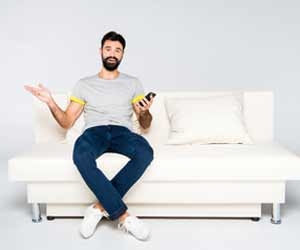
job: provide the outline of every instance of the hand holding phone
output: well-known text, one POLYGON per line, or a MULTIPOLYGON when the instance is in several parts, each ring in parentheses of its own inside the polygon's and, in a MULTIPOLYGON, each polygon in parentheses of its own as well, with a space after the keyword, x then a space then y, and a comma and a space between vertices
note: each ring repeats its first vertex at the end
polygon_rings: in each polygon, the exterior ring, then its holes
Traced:
MULTIPOLYGON (((157 94, 153 92, 149 92, 145 97, 149 102, 151 98, 151 97, 155 97, 156 95, 157 94)), ((144 105, 140 100, 139 103, 143 108, 144 106, 144 105)))

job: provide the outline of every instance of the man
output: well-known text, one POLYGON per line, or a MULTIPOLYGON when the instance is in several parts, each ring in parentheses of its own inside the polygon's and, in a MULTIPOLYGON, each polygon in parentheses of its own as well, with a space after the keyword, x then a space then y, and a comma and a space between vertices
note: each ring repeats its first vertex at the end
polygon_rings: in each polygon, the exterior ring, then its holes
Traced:
POLYGON ((75 142, 73 150, 73 161, 87 185, 97 198, 98 202, 89 206, 85 212, 80 228, 80 233, 85 239, 93 235, 99 222, 104 216, 112 220, 118 219, 118 228, 130 233, 139 240, 147 240, 150 234, 149 230, 142 221, 127 211, 128 209, 122 198, 130 188, 142 175, 153 159, 153 150, 145 138, 138 134, 132 132, 131 116, 134 111, 142 128, 146 130, 150 127, 152 119, 149 109, 153 102, 153 97, 149 101, 145 98, 143 86, 138 79, 118 71, 118 67, 123 58, 125 46, 125 39, 118 33, 111 31, 102 38, 100 52, 102 60, 102 68, 98 74, 80 79, 73 88, 69 104, 66 111, 61 110, 52 98, 50 91, 41 84, 36 87, 25 85, 25 89, 47 104, 56 121, 65 129, 69 129, 84 110, 85 126, 81 135, 75 142), (130 159, 127 164, 109 181, 101 170, 97 168, 96 159, 106 152, 113 152, 125 155, 130 159), (138 101, 143 102, 141 106, 138 101))

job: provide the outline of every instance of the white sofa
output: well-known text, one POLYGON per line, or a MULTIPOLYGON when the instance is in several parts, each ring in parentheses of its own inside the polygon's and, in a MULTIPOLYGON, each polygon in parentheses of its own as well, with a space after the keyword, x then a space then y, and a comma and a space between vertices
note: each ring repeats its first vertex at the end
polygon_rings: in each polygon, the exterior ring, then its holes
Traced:
MULTIPOLYGON (((154 159, 140 180, 129 190, 124 199, 130 211, 138 216, 147 217, 246 217, 258 220, 261 216, 261 208, 263 203, 273 203, 273 211, 271 221, 276 224, 280 224, 280 204, 285 203, 285 189, 287 180, 298 180, 300 176, 300 162, 299 157, 274 141, 274 126, 273 119, 274 112, 273 95, 272 91, 235 91, 190 91, 164 92, 156 91, 157 95, 150 110, 153 115, 153 119, 150 130, 142 135, 148 140, 154 149, 154 159), (249 134, 255 143, 251 145, 241 144, 211 144, 165 145, 169 131, 169 122, 164 104, 165 96, 182 97, 197 97, 222 95, 230 92, 235 93, 241 98, 243 106, 243 113, 249 134)), ((81 217, 86 207, 97 199, 85 184, 72 160, 73 143, 62 143, 66 133, 55 121, 46 105, 34 98, 34 122, 35 144, 25 152, 19 154, 9 160, 9 178, 13 181, 25 182, 27 189, 27 200, 32 206, 32 220, 36 222, 41 221, 40 204, 46 204, 46 215, 49 220, 58 217, 81 217)), ((124 166, 129 159, 125 156, 113 153, 106 153, 97 159, 98 165, 110 179, 124 166)), ((66 108, 68 101, 68 93, 55 93, 54 97, 61 108, 66 108)))

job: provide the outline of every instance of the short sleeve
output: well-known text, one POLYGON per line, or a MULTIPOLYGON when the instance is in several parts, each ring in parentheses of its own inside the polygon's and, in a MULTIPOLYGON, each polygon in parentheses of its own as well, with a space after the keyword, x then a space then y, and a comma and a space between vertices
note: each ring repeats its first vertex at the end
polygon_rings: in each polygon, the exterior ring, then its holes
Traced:
POLYGON ((136 78, 135 81, 135 89, 134 94, 132 99, 132 103, 135 103, 139 101, 144 98, 145 94, 144 88, 142 84, 139 80, 139 79, 136 78))
POLYGON ((70 99, 70 101, 73 101, 83 105, 87 102, 86 101, 83 95, 82 90, 82 82, 80 81, 78 81, 74 86, 71 92, 70 99))

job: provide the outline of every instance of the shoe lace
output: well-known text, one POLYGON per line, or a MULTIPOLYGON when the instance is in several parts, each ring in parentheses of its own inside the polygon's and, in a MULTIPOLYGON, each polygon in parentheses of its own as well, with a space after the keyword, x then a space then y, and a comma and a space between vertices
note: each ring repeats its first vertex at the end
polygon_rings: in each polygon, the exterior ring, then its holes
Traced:
POLYGON ((118 223, 118 229, 119 229, 125 232, 125 233, 129 233, 129 229, 128 229, 127 225, 131 223, 130 221, 125 221, 127 222, 122 222, 118 223))

